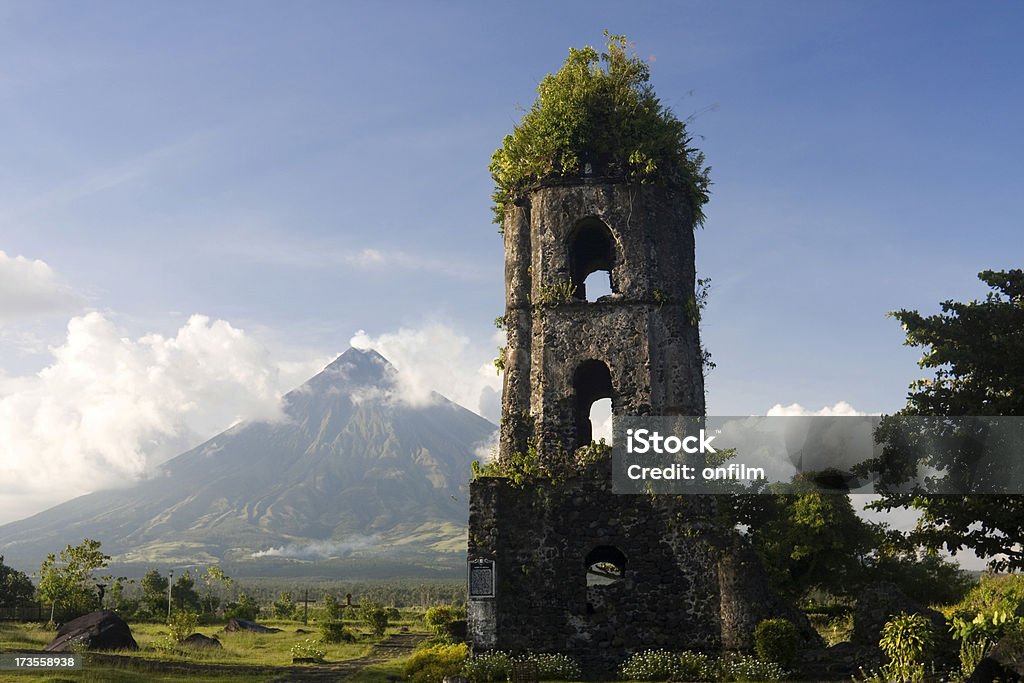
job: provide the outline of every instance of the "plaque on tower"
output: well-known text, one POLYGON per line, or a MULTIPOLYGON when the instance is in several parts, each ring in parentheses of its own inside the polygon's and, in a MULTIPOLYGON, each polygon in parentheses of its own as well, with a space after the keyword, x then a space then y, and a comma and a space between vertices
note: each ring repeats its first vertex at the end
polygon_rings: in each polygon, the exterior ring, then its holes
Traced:
POLYGON ((472 599, 495 598, 495 565, 494 561, 485 559, 478 559, 469 561, 469 568, 468 572, 469 582, 469 597, 472 599))

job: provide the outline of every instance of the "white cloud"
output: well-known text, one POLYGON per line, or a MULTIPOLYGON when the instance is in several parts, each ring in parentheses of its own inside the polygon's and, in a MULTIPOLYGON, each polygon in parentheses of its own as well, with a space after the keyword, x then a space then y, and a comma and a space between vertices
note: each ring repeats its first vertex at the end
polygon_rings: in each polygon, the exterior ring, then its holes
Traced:
POLYGON ((76 495, 103 488, 124 485, 146 475, 156 463, 173 456, 241 419, 276 419, 282 417, 280 373, 262 345, 228 323, 195 314, 171 338, 152 333, 136 339, 125 338, 109 320, 97 312, 71 319, 64 342, 51 350, 52 363, 36 375, 0 379, 0 516, 19 511, 18 518, 76 495))
POLYGON ((869 415, 869 413, 859 411, 846 401, 840 401, 832 406, 826 406, 816 411, 811 410, 797 403, 784 406, 778 403, 768 410, 767 416, 860 416, 869 415))
POLYGON ((0 250, 0 323, 10 319, 71 310, 80 304, 77 296, 65 285, 61 283, 52 268, 42 260, 30 259, 20 255, 15 257, 8 256, 4 251, 0 250))
POLYGON ((474 345, 468 337, 443 324, 435 323, 416 329, 403 328, 394 333, 387 333, 374 337, 360 330, 351 338, 350 345, 362 349, 372 348, 389 360, 398 370, 395 398, 409 405, 426 405, 437 399, 431 393, 435 391, 449 399, 494 421, 498 419, 492 392, 501 392, 501 378, 496 374, 493 362, 497 347, 504 344, 504 334, 496 334, 489 345, 474 345))
POLYGON ((333 557, 345 556, 357 550, 378 545, 380 541, 380 536, 364 536, 356 535, 341 541, 323 541, 300 544, 288 544, 252 553, 251 558, 272 557, 280 557, 311 560, 318 559, 327 559, 333 557))

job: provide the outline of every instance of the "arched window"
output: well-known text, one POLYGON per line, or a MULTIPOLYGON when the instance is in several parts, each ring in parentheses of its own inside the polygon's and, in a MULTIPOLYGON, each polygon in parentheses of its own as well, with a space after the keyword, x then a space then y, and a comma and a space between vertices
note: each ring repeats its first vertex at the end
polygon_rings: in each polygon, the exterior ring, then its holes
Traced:
POLYGON ((593 427, 590 417, 591 408, 595 401, 606 398, 611 399, 613 394, 610 372, 606 364, 599 360, 586 360, 575 371, 573 380, 575 401, 574 412, 576 428, 576 448, 589 445, 593 439, 593 427))
POLYGON ((587 570, 586 578, 588 587, 614 584, 625 577, 626 557, 619 549, 613 546, 597 546, 586 556, 585 563, 587 570))
POLYGON ((611 274, 616 263, 616 243, 611 231, 601 220, 592 217, 581 220, 575 227, 569 236, 568 249, 571 282, 575 287, 575 299, 583 301, 594 301, 603 293, 614 293, 615 289, 611 274), (588 297, 588 283, 593 291, 588 297))

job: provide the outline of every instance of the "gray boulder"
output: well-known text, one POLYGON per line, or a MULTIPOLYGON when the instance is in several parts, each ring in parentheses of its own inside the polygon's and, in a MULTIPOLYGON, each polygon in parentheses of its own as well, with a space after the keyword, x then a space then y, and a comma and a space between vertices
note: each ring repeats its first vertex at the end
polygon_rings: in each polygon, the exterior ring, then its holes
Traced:
POLYGON ((89 650, 137 650, 138 646, 127 623, 112 611, 98 611, 81 616, 65 624, 58 630, 56 638, 44 649, 49 652, 69 652, 77 645, 89 650))
POLYGON ((272 633, 281 632, 282 629, 266 626, 253 621, 243 619, 231 618, 225 626, 223 630, 227 632, 247 631, 261 633, 272 633))
POLYGON ((193 633, 182 641, 183 646, 195 648, 213 648, 217 649, 223 647, 219 640, 215 638, 206 636, 199 633, 193 633))

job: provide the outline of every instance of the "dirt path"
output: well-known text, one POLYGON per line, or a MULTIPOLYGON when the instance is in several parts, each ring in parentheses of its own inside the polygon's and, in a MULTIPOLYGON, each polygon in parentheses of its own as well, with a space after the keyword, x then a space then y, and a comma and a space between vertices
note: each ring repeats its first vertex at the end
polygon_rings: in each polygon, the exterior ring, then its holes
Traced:
POLYGON ((185 676, 198 674, 243 676, 269 680, 273 683, 324 683, 345 680, 369 665, 400 657, 408 656, 427 635, 421 634, 402 633, 393 634, 373 647, 369 654, 359 658, 335 662, 279 667, 155 660, 138 657, 97 653, 88 653, 91 660, 120 668, 176 674, 185 676))

